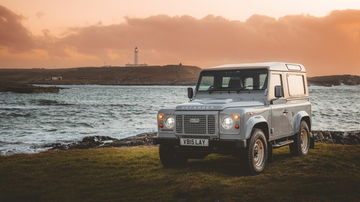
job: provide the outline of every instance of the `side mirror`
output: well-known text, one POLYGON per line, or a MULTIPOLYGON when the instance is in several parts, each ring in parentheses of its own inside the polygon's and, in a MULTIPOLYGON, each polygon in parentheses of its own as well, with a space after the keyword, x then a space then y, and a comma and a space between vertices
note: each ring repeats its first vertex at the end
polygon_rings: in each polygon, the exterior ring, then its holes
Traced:
POLYGON ((188 98, 191 99, 193 98, 193 94, 194 94, 193 92, 193 88, 189 87, 188 89, 187 87, 188 98))
POLYGON ((280 98, 284 96, 283 93, 283 87, 279 85, 278 85, 276 86, 275 87, 275 96, 276 98, 280 98))

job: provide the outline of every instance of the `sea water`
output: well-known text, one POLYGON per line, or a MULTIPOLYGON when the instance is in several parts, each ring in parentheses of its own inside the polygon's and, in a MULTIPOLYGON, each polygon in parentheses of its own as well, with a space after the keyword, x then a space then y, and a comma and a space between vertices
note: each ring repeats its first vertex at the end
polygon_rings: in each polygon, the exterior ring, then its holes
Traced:
MULTIPOLYGON (((162 108, 172 108, 181 103, 188 102, 186 86, 112 86, 90 85, 76 85, 72 86, 59 86, 65 88, 57 94, 34 94, 0 93, 0 154, 23 153, 31 153, 49 149, 43 145, 51 143, 70 143, 81 139, 86 136, 101 135, 122 138, 145 132, 156 132, 156 115, 158 110, 162 108)), ((309 87, 312 106, 313 130, 360 130, 360 86, 343 86, 327 87, 313 86, 309 87)))

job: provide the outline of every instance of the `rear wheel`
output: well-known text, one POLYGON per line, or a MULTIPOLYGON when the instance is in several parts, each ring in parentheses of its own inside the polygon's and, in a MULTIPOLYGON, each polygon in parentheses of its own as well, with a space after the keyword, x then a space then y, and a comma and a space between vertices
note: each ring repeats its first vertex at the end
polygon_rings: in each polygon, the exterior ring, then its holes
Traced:
POLYGON ((163 166, 166 167, 172 167, 181 166, 186 164, 188 159, 187 159, 186 155, 176 150, 173 145, 169 144, 160 144, 159 148, 159 152, 160 160, 163 166))
POLYGON ((310 136, 310 132, 307 124, 305 121, 301 121, 300 130, 294 137, 294 143, 290 144, 289 146, 291 154, 295 156, 301 156, 306 155, 308 154, 311 142, 310 136))
POLYGON ((241 162, 245 168, 250 174, 255 175, 261 173, 265 168, 267 161, 268 155, 268 151, 266 138, 262 130, 260 129, 254 129, 251 138, 250 138, 248 147, 243 151, 242 158, 242 162, 241 162))

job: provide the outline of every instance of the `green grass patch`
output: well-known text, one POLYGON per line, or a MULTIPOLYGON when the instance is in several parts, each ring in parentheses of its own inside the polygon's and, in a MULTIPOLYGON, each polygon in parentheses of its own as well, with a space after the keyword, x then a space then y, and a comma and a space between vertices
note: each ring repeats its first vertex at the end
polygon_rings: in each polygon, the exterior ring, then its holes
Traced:
POLYGON ((216 200, 231 201, 252 201, 256 200, 289 201, 360 201, 360 146, 350 146, 323 144, 317 144, 316 149, 310 150, 310 155, 303 157, 291 157, 287 147, 274 150, 274 161, 269 164, 264 173, 257 176, 245 176, 237 159, 231 156, 211 155, 202 160, 191 160, 186 167, 178 168, 163 168, 160 164, 157 147, 108 148, 42 152, 38 154, 23 154, 7 156, 0 156, 0 201, 173 201, 184 199, 188 201, 212 201, 216 200))

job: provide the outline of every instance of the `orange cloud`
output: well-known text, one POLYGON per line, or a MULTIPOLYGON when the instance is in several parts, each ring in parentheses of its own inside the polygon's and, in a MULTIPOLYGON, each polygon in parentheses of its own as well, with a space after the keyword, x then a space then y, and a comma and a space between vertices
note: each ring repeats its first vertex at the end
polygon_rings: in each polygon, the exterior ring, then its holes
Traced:
POLYGON ((244 22, 231 20, 211 15, 201 19, 197 19, 190 16, 179 16, 173 17, 162 15, 145 18, 126 18, 124 23, 105 26, 100 24, 86 27, 71 28, 65 36, 57 37, 53 36, 47 31, 41 36, 32 36, 21 24, 21 17, 2 7, 0 11, 0 20, 5 16, 12 16, 11 21, 16 28, 11 30, 18 40, 13 40, 10 33, 3 26, 11 26, 1 22, 0 27, 2 34, 0 38, 0 46, 3 50, 0 54, 0 67, 14 66, 14 60, 18 61, 15 66, 29 67, 36 66, 54 66, 58 67, 83 66, 98 66, 103 64, 122 65, 132 61, 132 51, 135 46, 140 47, 140 62, 151 64, 183 63, 205 67, 228 63, 234 63, 268 61, 286 61, 302 63, 307 66, 310 75, 346 74, 360 74, 360 10, 349 10, 335 11, 324 17, 316 17, 305 15, 291 15, 276 19, 268 16, 254 15, 244 22), (23 53, 17 57, 10 57, 2 52, 14 49, 27 51, 34 56, 34 50, 41 50, 47 52, 46 65, 36 58, 32 61, 28 57, 24 58, 23 53), (22 41, 26 43, 17 42, 22 41))
POLYGON ((25 28, 23 26, 21 23, 22 18, 21 16, 14 13, 8 9, 0 5, 0 46, 7 47, 11 50, 14 51, 22 51, 29 50, 35 47, 31 37, 31 33, 25 28))

